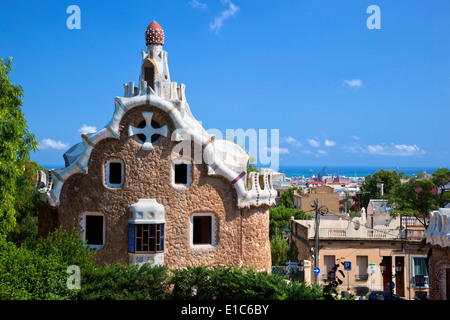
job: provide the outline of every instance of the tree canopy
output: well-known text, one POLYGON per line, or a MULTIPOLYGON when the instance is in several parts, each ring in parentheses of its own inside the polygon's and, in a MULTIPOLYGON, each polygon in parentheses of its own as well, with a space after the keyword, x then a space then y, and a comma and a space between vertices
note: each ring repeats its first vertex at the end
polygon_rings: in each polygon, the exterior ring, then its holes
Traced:
POLYGON ((393 189, 401 184, 401 178, 405 177, 405 174, 403 172, 399 174, 395 171, 389 171, 381 169, 372 175, 366 175, 364 184, 361 187, 361 207, 367 207, 371 199, 381 199, 389 197, 389 196, 393 189), (381 182, 383 185, 383 197, 381 194, 381 182))
POLYGON ((287 208, 281 205, 282 206, 272 207, 269 210, 270 221, 269 230, 270 236, 271 238, 282 233, 284 228, 289 228, 290 220, 292 216, 296 219, 301 219, 308 220, 312 218, 312 216, 306 214, 301 210, 296 210, 292 208, 287 208))
POLYGON ((429 226, 426 218, 429 212, 444 207, 450 202, 450 192, 445 190, 444 186, 450 181, 450 171, 445 168, 440 168, 434 172, 431 178, 424 178, 422 175, 418 175, 411 178, 406 182, 396 186, 392 191, 388 198, 393 205, 394 213, 400 213, 403 215, 415 216, 425 227, 429 226))
POLYGON ((302 189, 301 187, 297 187, 291 186, 286 190, 281 193, 280 198, 280 205, 281 205, 287 208, 294 208, 294 191, 301 191, 302 189))
POLYGON ((30 151, 36 151, 38 144, 33 134, 28 131, 25 117, 22 111, 22 104, 23 90, 20 85, 14 85, 9 77, 12 69, 12 59, 8 58, 4 59, 0 57, 0 232, 10 231, 15 227, 17 211, 16 200, 18 192, 18 183, 25 171, 25 166, 26 162, 30 157, 30 151))

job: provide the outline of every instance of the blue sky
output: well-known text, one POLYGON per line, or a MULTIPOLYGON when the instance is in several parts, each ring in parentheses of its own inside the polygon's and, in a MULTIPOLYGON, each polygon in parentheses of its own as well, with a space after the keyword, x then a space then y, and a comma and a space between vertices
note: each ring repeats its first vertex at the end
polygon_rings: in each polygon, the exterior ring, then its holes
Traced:
POLYGON ((188 102, 193 113, 206 129, 215 128, 225 133, 225 129, 279 129, 280 165, 417 166, 450 167, 450 144, 448 124, 450 117, 450 19, 450 1, 317 0, 301 1, 230 0, 122 1, 54 1, 10 1, 2 3, 0 13, 0 51, 2 57, 13 56, 13 72, 10 77, 24 88, 24 109, 29 128, 41 144, 38 151, 31 158, 41 164, 64 165, 62 155, 70 146, 81 141, 80 133, 90 126, 100 130, 110 120, 114 109, 114 97, 123 95, 123 83, 138 81, 142 50, 146 50, 144 32, 150 21, 157 20, 164 30, 172 82, 185 83, 188 102), (73 3, 81 8, 81 29, 68 29, 66 23, 70 15, 65 11, 73 3), (365 11, 371 4, 380 7, 381 29, 368 29, 366 22, 371 15, 365 11))

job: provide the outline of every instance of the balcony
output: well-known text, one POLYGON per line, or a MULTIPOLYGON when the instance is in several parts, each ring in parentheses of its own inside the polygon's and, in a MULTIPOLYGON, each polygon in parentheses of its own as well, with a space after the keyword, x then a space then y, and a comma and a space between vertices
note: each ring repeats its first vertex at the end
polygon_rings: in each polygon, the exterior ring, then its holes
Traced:
MULTIPOLYGON (((351 231, 347 228, 319 228, 319 238, 347 238, 370 239, 397 239, 402 238, 402 234, 401 234, 400 230, 394 229, 384 229, 380 230, 374 229, 368 229, 363 232, 356 233, 351 231)), ((314 230, 310 229, 309 237, 314 237, 314 230)))
POLYGON ((355 274, 355 280, 358 281, 367 281, 369 276, 367 273, 363 273, 365 274, 355 274))

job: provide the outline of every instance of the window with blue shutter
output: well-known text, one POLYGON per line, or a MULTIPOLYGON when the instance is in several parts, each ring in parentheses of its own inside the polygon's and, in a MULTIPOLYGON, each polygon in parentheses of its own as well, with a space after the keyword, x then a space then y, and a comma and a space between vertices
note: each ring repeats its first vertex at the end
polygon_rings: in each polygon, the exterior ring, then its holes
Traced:
POLYGON ((164 223, 159 224, 129 224, 129 240, 128 251, 132 253, 158 253, 164 251, 164 223))

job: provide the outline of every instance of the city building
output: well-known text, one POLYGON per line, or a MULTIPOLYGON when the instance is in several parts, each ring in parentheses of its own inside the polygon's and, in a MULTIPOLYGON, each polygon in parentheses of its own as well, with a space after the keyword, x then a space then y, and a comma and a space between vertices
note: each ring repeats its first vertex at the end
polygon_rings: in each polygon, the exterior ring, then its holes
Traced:
POLYGON ((99 264, 119 262, 134 264, 149 263, 153 265, 166 265, 171 268, 199 265, 232 265, 270 271, 271 259, 269 236, 269 207, 275 203, 276 191, 272 188, 271 172, 247 174, 248 155, 241 147, 230 141, 216 139, 205 130, 192 114, 186 98, 185 85, 170 81, 167 53, 164 49, 164 32, 157 22, 153 21, 145 32, 147 50, 143 51, 138 85, 124 84, 124 97, 116 97, 112 119, 105 127, 95 133, 83 134, 81 141, 64 154, 65 168, 38 172, 38 189, 41 194, 39 209, 39 236, 44 236, 58 226, 70 229, 73 223, 81 230, 87 245, 96 250, 99 264))
POLYGON ((333 188, 329 186, 323 185, 318 185, 313 188, 311 193, 300 193, 300 194, 296 191, 294 191, 294 208, 298 210, 302 210, 305 212, 311 211, 311 205, 314 200, 319 199, 319 205, 322 206, 323 205, 327 207, 329 212, 334 213, 339 213, 339 194, 335 193, 333 188))
POLYGON ((389 291, 392 282, 394 284, 393 293, 407 299, 414 299, 428 292, 428 275, 426 266, 427 250, 421 243, 423 236, 423 226, 419 237, 415 232, 420 228, 420 224, 416 219, 396 217, 391 217, 386 208, 377 210, 372 210, 370 214, 363 208, 357 217, 351 217, 347 215, 320 215, 319 226, 317 235, 319 252, 316 265, 315 260, 316 237, 315 220, 291 220, 291 235, 299 250, 299 259, 304 259, 312 262, 311 272, 315 266, 321 270, 317 276, 311 273, 311 278, 319 284, 325 285, 334 277, 333 268, 337 263, 345 278, 339 272, 339 278, 344 282, 339 286, 339 291, 349 291, 354 295, 364 296, 370 291, 389 291), (344 269, 343 262, 351 266, 349 271, 344 269))

